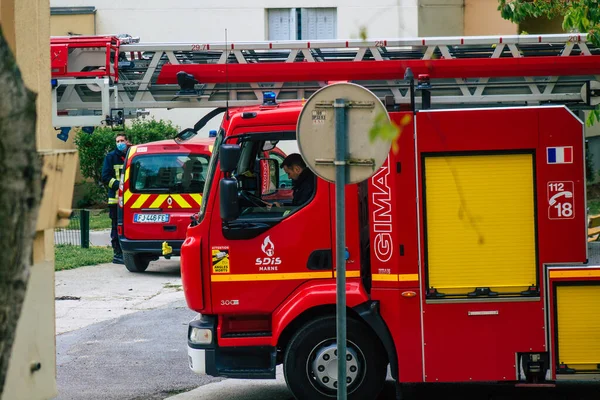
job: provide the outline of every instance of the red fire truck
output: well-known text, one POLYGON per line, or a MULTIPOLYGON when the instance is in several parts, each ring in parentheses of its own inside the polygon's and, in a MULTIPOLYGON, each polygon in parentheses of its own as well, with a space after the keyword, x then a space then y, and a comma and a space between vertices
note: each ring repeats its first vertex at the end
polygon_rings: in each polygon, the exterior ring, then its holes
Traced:
POLYGON ((134 63, 153 62, 159 74, 144 74, 156 105, 161 91, 182 89, 176 102, 218 107, 230 102, 214 145, 197 221, 189 227, 181 252, 182 280, 188 307, 200 313, 187 329, 190 367, 197 373, 236 378, 274 379, 276 365, 282 364, 288 386, 297 399, 335 398, 338 384, 335 324, 335 259, 345 256, 347 271, 347 386, 350 399, 374 399, 382 387, 388 366, 395 382, 461 382, 506 381, 535 383, 600 371, 600 260, 596 243, 587 244, 583 122, 575 114, 597 102, 596 76, 600 74, 600 52, 579 35, 553 35, 352 41, 220 44, 135 44, 120 46, 123 52, 153 51, 145 58, 126 57, 134 63), (334 254, 334 186, 317 178, 312 199, 298 207, 278 193, 285 178, 278 162, 262 156, 275 145, 289 154, 295 152, 296 123, 305 98, 328 82, 342 80, 363 84, 383 99, 392 120, 402 128, 397 148, 369 181, 346 187, 346 253, 334 254), (416 98, 403 75, 409 66, 416 76, 426 73, 431 80, 418 82, 416 98), (274 91, 277 101, 258 106, 263 90, 274 91))
MULTIPOLYGON (((275 366, 281 363, 290 390, 297 399, 334 398, 337 392, 337 358, 335 340, 335 257, 346 256, 348 321, 347 382, 350 399, 375 399, 385 380, 388 363, 397 382, 541 381, 556 378, 556 373, 595 371, 600 360, 600 344, 598 308, 590 307, 600 293, 600 268, 587 264, 586 215, 583 126, 580 120, 564 106, 403 111, 394 105, 389 106, 391 119, 404 128, 398 142, 399 149, 367 183, 346 188, 346 255, 334 255, 334 186, 318 179, 312 200, 302 206, 264 207, 261 193, 245 187, 261 187, 260 181, 249 184, 240 175, 262 161, 258 155, 264 146, 294 144, 296 137, 296 124, 303 102, 281 102, 277 108, 248 107, 234 110, 223 122, 212 159, 198 224, 189 228, 181 253, 183 285, 189 307, 201 313, 189 326, 188 344, 191 368, 198 373, 239 378, 275 378, 275 366), (237 179, 237 192, 233 197, 223 185, 226 179, 237 179), (473 368, 474 360, 484 360, 481 367, 473 368)), ((334 80, 338 73, 327 71, 313 79, 334 80)), ((463 60, 465 67, 491 60, 463 60)), ((595 73, 600 73, 599 55, 589 55, 597 65, 595 73)), ((199 66, 183 71, 200 75, 199 66)), ((285 69, 274 80, 284 80, 285 69)), ((372 72, 363 64, 365 77, 372 72)))

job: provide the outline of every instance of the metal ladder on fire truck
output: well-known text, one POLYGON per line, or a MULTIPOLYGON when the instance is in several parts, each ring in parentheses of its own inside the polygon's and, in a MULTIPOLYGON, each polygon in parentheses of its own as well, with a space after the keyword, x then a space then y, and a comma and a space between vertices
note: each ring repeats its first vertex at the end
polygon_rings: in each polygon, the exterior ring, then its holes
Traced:
POLYGON ((141 43, 130 36, 53 37, 51 41, 52 73, 53 125, 65 129, 75 126, 88 127, 119 124, 126 118, 135 118, 154 108, 186 108, 236 106, 259 104, 265 91, 274 92, 278 101, 308 98, 315 91, 332 81, 351 81, 366 87, 379 96, 387 106, 405 106, 410 104, 409 86, 404 79, 405 69, 410 67, 415 77, 428 75, 433 107, 470 107, 545 104, 566 104, 573 109, 589 108, 600 103, 600 49, 591 45, 586 35, 574 34, 468 37, 411 38, 401 39, 210 43, 141 43))

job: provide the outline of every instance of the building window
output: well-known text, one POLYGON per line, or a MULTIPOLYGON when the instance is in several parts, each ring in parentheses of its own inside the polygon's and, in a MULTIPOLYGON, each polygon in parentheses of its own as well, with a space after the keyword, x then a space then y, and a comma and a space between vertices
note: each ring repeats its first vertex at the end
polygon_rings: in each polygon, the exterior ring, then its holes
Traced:
POLYGON ((308 40, 335 39, 337 35, 337 12, 336 8, 288 8, 284 9, 268 9, 268 40, 308 40))

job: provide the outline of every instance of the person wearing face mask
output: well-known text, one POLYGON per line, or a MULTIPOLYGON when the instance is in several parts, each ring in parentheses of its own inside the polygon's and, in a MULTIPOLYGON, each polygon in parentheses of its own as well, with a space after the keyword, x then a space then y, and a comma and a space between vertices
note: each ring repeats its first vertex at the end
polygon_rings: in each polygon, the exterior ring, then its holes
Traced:
POLYGON ((116 149, 108 153, 105 157, 103 165, 101 178, 103 183, 108 187, 108 198, 109 216, 112 222, 111 233, 111 242, 114 254, 113 259, 113 263, 118 264, 124 264, 123 255, 118 238, 117 227, 117 215, 118 193, 121 175, 126 154, 129 143, 124 133, 118 133, 115 139, 116 143, 116 149))

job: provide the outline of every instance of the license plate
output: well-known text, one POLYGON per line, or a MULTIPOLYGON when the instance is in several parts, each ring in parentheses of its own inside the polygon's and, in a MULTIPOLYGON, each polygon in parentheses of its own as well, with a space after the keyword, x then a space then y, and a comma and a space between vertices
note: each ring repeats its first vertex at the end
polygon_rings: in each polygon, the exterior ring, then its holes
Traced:
POLYGON ((134 222, 139 223, 168 223, 170 218, 170 214, 134 214, 134 222))

